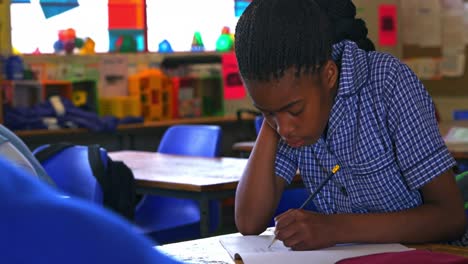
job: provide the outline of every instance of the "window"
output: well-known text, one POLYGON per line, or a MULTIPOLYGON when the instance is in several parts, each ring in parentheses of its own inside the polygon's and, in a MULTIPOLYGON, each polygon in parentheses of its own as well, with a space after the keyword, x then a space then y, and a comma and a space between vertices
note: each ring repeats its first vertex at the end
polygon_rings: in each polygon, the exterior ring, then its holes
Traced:
POLYGON ((217 40, 221 33, 223 27, 228 26, 233 34, 238 19, 235 15, 234 0, 147 0, 148 51, 157 51, 159 43, 165 40, 169 41, 174 51, 190 51, 193 37, 195 32, 200 32, 206 52, 215 50, 217 40))
POLYGON ((98 52, 107 52, 109 48, 108 17, 108 11, 107 0, 80 0, 78 6, 63 13, 47 18, 45 16, 39 0, 31 0, 30 3, 11 3, 11 10, 12 44, 15 49, 22 53, 33 53, 37 48, 42 53, 54 53, 54 44, 58 39, 58 34, 59 30, 71 28, 75 29, 77 37, 82 38, 91 37, 96 43, 95 50, 98 52))
MULTIPOLYGON (((228 26, 233 34, 238 17, 251 0, 146 0, 146 30, 138 28, 133 29, 121 28, 109 20, 109 0, 11 0, 11 10, 12 44, 15 49, 22 53, 32 53, 37 49, 42 53, 54 53, 54 44, 58 39, 58 31, 70 28, 74 29, 78 38, 90 37, 94 40, 96 52, 107 52, 114 47, 114 43, 120 34, 130 34, 137 37, 138 47, 144 46, 144 37, 147 37, 146 43, 149 51, 158 52, 158 45, 164 40, 168 40, 174 51, 190 51, 193 37, 196 32, 200 32, 206 52, 215 50, 217 40, 224 26, 228 26), (48 8, 44 12, 43 8, 48 8)), ((120 15, 117 9, 111 12, 116 16, 120 15)), ((125 1, 120 0, 116 2, 126 5, 125 1)), ((128 0, 128 3, 136 3, 136 0, 128 0)))

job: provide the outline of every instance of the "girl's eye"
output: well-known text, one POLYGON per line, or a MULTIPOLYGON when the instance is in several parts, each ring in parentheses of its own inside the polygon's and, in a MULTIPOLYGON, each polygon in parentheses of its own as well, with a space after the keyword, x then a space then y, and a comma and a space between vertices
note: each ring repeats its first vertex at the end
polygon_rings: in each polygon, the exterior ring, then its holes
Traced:
POLYGON ((302 113, 304 109, 303 108, 298 111, 294 111, 296 112, 290 111, 289 113, 293 116, 298 116, 302 113))
POLYGON ((263 114, 265 117, 269 117, 274 116, 274 113, 272 112, 263 112, 263 114))

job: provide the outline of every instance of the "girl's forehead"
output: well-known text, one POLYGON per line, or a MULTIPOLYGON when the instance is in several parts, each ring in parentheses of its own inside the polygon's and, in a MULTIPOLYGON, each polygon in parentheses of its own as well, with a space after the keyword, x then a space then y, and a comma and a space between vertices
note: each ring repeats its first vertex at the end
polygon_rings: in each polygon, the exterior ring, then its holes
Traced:
POLYGON ((251 93, 282 92, 286 92, 291 93, 298 92, 302 89, 306 87, 316 86, 318 82, 317 81, 317 74, 303 74, 297 75, 295 70, 293 69, 284 72, 282 76, 278 78, 272 78, 269 80, 256 80, 246 81, 245 83, 247 90, 251 93))
POLYGON ((269 81, 257 81, 246 84, 250 96, 253 102, 258 108, 265 109, 279 109, 289 102, 293 102, 299 100, 303 100, 309 97, 310 92, 319 90, 315 88, 315 83, 312 78, 290 78, 285 76, 279 80, 269 81))

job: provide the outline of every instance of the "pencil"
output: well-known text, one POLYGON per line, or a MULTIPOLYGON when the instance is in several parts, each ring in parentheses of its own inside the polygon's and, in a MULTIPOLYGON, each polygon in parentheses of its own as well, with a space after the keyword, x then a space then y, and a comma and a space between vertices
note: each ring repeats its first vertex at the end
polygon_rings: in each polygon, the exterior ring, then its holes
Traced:
MULTIPOLYGON (((308 203, 316 197, 316 196, 328 182, 332 177, 335 174, 339 171, 340 167, 338 164, 336 165, 335 165, 327 177, 322 181, 314 192, 309 195, 309 196, 299 208, 299 209, 303 209, 308 203)), ((270 248, 277 240, 276 235, 270 244, 269 244, 268 248, 270 248)))

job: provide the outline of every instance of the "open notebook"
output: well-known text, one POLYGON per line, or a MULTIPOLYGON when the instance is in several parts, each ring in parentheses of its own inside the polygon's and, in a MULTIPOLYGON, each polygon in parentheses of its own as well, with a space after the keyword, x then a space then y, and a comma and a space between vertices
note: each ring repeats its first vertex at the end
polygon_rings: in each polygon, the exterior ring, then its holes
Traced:
POLYGON ((344 244, 324 249, 307 251, 293 251, 283 245, 282 241, 276 241, 269 249, 268 246, 274 237, 271 235, 262 235, 258 236, 244 236, 222 237, 219 241, 233 259, 242 259, 244 264, 269 263, 269 264, 284 263, 292 264, 309 263, 331 264, 343 259, 379 253, 390 252, 397 252, 413 250, 400 244, 344 244))

